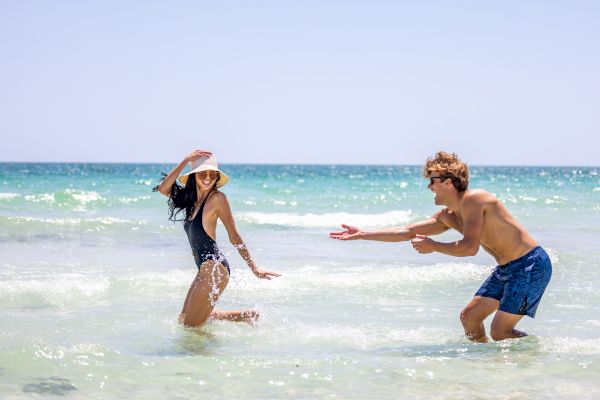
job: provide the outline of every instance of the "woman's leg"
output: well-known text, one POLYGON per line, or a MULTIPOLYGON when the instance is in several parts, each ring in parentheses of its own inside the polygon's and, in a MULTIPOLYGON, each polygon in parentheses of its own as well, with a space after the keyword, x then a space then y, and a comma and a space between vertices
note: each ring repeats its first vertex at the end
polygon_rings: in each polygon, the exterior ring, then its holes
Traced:
POLYGON ((183 317, 183 322, 185 326, 196 327, 204 323, 210 316, 220 296, 228 284, 229 276, 227 269, 221 263, 210 260, 207 260, 201 265, 198 273, 191 287, 184 304, 183 317))
POLYGON ((179 323, 183 323, 183 321, 185 317, 185 311, 186 311, 190 296, 194 288, 195 288, 196 280, 198 276, 196 276, 196 277, 190 286, 183 305, 182 310, 179 315, 178 320, 179 323))

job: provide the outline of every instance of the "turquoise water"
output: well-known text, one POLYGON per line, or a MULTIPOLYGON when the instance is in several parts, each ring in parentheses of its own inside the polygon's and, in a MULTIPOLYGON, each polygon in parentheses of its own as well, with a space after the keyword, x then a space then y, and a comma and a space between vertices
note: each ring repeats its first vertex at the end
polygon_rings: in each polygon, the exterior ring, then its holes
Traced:
MULTIPOLYGON (((257 326, 216 321, 199 330, 182 329, 175 320, 196 271, 182 226, 167 221, 165 198, 150 191, 161 171, 168 171, 172 165, 112 164, 0 164, 0 398, 27 398, 50 394, 79 398, 189 398, 201 394, 203 398, 502 398, 598 398, 600 394, 600 279, 600 180, 597 168, 472 167, 471 185, 496 193, 548 251, 554 263, 554 275, 535 319, 524 318, 520 326, 533 336, 520 340, 474 345, 463 338, 458 314, 493 267, 493 259, 482 251, 476 257, 454 258, 438 254, 418 255, 408 243, 340 242, 329 239, 327 234, 343 222, 366 227, 398 226, 425 218, 438 210, 417 166, 223 165, 233 181, 223 189, 229 198, 239 230, 260 267, 283 273, 280 279, 262 282, 251 275, 219 226, 217 240, 232 265, 232 277, 219 305, 224 309, 256 307, 262 314, 257 326)), ((454 240, 458 234, 446 233, 442 240, 454 240)))

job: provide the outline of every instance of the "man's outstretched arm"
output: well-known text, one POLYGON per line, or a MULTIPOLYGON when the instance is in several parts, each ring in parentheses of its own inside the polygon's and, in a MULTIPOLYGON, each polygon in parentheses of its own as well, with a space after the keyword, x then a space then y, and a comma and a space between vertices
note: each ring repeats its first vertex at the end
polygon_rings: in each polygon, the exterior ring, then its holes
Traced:
POLYGON ((413 247, 420 253, 424 254, 434 252, 439 252, 445 254, 459 257, 474 256, 479 251, 481 237, 483 226, 483 217, 484 209, 483 205, 475 202, 471 202, 463 210, 463 238, 454 242, 448 243, 439 242, 428 238, 426 234, 418 234, 415 238, 411 240, 413 247))
POLYGON ((344 240, 369 240, 389 242, 398 242, 411 240, 418 235, 434 235, 442 233, 446 231, 448 227, 433 216, 432 218, 403 227, 395 228, 389 228, 378 230, 362 230, 356 227, 342 224, 342 228, 346 230, 339 232, 330 232, 329 237, 333 239, 344 240))

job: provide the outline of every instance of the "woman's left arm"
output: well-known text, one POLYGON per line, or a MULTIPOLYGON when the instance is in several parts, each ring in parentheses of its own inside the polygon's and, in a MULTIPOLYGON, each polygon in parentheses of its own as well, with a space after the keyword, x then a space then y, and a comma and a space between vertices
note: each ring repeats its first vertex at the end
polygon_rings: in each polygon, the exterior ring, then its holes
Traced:
POLYGON ((237 230, 235 224, 228 200, 225 194, 221 192, 218 192, 217 197, 218 202, 217 213, 218 218, 222 221, 227 231, 230 241, 234 247, 236 247, 240 255, 244 260, 252 271, 258 278, 271 280, 271 276, 280 277, 279 273, 262 270, 258 268, 237 230))

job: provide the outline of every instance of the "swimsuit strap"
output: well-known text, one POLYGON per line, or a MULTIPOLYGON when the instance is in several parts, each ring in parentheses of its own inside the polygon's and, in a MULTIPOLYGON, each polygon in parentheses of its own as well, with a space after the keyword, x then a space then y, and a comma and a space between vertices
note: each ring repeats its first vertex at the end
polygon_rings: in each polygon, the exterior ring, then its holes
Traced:
POLYGON ((205 205, 210 195, 214 189, 212 189, 206 196, 201 205, 199 211, 198 209, 198 213, 196 216, 197 218, 199 214, 202 219, 202 213, 205 205))

